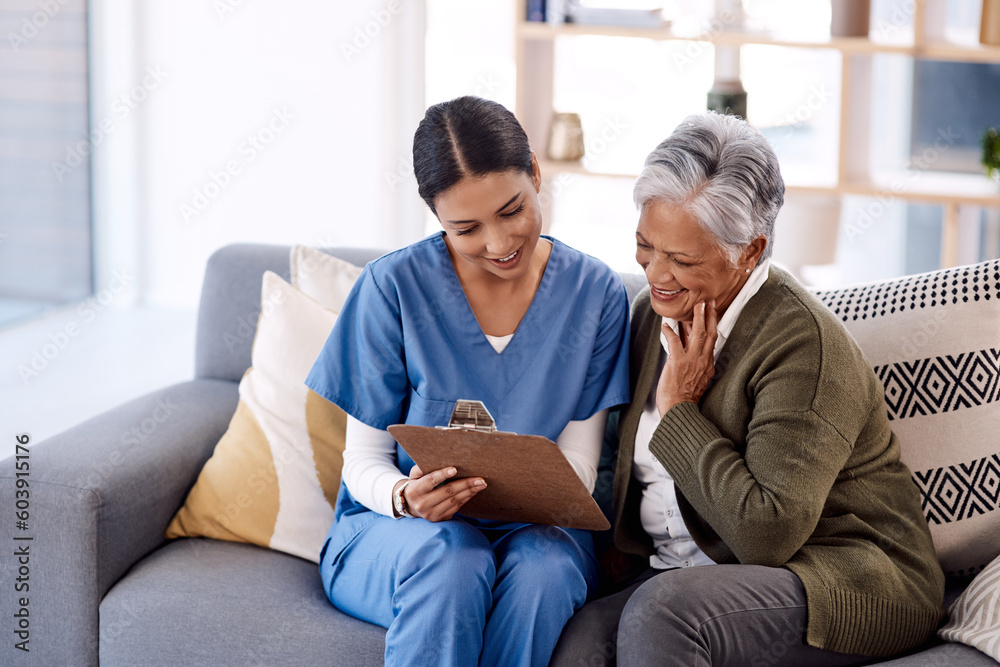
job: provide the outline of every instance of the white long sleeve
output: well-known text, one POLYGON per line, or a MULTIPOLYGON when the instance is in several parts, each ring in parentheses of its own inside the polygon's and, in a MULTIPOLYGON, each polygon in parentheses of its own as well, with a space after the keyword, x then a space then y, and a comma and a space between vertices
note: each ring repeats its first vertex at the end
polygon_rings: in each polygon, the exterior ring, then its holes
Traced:
POLYGON ((586 487, 588 491, 592 493, 596 484, 597 472, 609 410, 605 409, 596 413, 586 420, 569 422, 557 439, 556 443, 586 487))
MULTIPOLYGON (((354 498, 370 509, 384 515, 393 517, 392 490, 398 481, 406 478, 396 465, 396 442, 387 431, 374 428, 348 415, 342 477, 354 498)), ((588 490, 592 492, 596 483, 597 469, 609 410, 602 410, 586 420, 569 422, 556 441, 558 446, 588 490)))
POLYGON ((401 473, 396 463, 396 442, 388 431, 374 428, 348 415, 345 440, 344 462, 342 472, 342 478, 353 497, 371 510, 390 517, 394 517, 392 498, 392 491, 397 481, 408 478, 401 473))

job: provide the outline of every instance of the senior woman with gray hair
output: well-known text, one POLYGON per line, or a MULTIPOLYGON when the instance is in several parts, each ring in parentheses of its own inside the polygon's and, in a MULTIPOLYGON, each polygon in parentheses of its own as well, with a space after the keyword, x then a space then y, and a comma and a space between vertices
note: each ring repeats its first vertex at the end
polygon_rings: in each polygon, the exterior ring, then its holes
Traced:
POLYGON ((594 644, 559 645, 554 664, 593 664, 595 653, 624 665, 850 665, 905 652, 930 639, 943 616, 943 577, 914 485, 888 421, 881 384, 842 323, 789 274, 770 263, 774 222, 783 201, 784 187, 776 156, 762 135, 738 117, 706 114, 689 117, 649 155, 633 192, 639 214, 636 256, 650 285, 636 298, 631 322, 632 404, 621 416, 614 496, 614 544, 618 554, 639 556, 644 570, 627 589, 587 605, 574 617, 564 637, 588 637, 594 644))

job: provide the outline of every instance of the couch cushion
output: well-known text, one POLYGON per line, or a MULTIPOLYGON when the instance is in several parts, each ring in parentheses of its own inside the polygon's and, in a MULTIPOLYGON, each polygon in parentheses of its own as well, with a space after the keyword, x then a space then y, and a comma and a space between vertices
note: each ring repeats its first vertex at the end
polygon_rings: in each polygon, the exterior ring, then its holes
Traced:
POLYGON ((969 576, 979 572, 1000 553, 1000 540, 983 538, 1000 534, 1000 378, 1000 260, 819 293, 819 297, 845 323, 883 383, 889 419, 900 440, 902 460, 910 467, 922 497, 922 504, 943 569, 948 575, 969 576))
POLYGON ((383 665, 385 630, 341 613, 325 598, 317 566, 304 560, 251 545, 195 538, 172 541, 145 558, 108 592, 100 606, 100 661, 102 665, 345 665, 383 665))
POLYGON ((633 302, 636 296, 642 289, 648 285, 647 280, 643 274, 627 273, 620 273, 628 296, 630 305, 633 302))
POLYGON ((966 645, 949 643, 936 646, 914 654, 880 663, 874 663, 888 667, 996 667, 1000 664, 988 656, 966 645))

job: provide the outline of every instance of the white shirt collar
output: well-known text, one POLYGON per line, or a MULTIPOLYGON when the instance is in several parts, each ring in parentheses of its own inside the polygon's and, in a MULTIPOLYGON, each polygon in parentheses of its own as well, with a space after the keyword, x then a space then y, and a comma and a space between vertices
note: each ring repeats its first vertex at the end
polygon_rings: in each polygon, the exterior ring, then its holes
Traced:
MULTIPOLYGON (((717 327, 718 335, 714 350, 715 361, 717 359, 735 324, 747 302, 757 293, 769 276, 770 259, 768 258, 760 262, 750 274, 747 281, 725 312, 717 327)), ((664 317, 663 322, 669 325, 674 332, 678 334, 678 322, 672 318, 664 317)), ((663 350, 668 351, 666 338, 661 331, 660 339, 663 350)))

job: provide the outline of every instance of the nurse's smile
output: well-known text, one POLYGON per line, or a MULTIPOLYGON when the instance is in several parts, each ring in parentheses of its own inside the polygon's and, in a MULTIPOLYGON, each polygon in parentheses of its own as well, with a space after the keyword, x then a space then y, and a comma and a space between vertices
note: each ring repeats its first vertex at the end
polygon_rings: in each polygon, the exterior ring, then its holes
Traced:
POLYGON ((523 254, 522 250, 523 246, 506 257, 500 259, 486 258, 489 261, 502 270, 510 270, 514 268, 518 265, 523 254))

